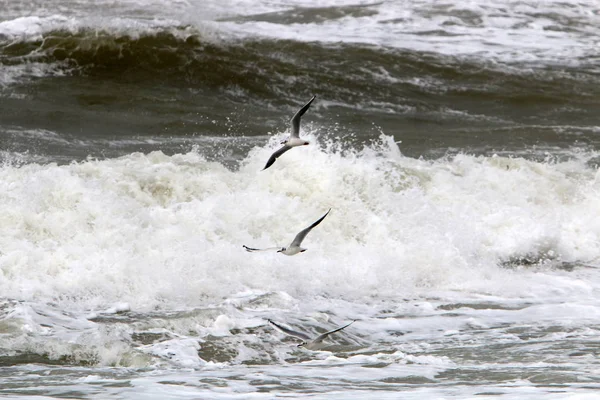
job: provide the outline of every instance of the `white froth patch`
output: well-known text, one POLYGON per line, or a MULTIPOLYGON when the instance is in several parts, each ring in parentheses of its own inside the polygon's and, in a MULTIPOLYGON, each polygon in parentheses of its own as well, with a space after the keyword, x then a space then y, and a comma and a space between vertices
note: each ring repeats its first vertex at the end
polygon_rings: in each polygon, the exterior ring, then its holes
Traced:
POLYGON ((219 315, 216 319, 213 325, 214 327, 213 333, 217 335, 229 335, 231 330, 236 326, 235 321, 226 315, 219 315))
MULTIPOLYGON (((592 260, 600 255, 600 210, 598 174, 579 159, 563 163, 537 163, 520 159, 473 157, 462 154, 450 160, 426 161, 403 157, 390 137, 359 152, 341 152, 318 145, 315 136, 307 134, 313 145, 291 150, 266 171, 260 171, 281 138, 275 136, 266 147, 253 149, 238 171, 230 171, 218 163, 207 162, 195 153, 169 157, 159 152, 146 155, 135 154, 112 160, 86 162, 64 166, 31 164, 18 168, 6 164, 0 170, 0 254, 1 291, 5 296, 18 299, 59 301, 82 311, 101 311, 123 303, 136 312, 161 307, 191 307, 236 298, 235 293, 284 293, 259 307, 294 305, 292 299, 319 296, 352 300, 373 296, 383 298, 445 290, 515 296, 569 296, 575 293, 594 293, 597 285, 581 282, 574 274, 498 268, 502 262, 523 257, 545 257, 558 262, 592 260), (308 251, 292 258, 275 253, 246 253, 241 246, 287 246, 295 234, 332 208, 331 213, 304 241, 308 251)), ((227 322, 214 327, 226 331, 227 322)))
POLYGON ((54 16, 45 18, 41 18, 37 16, 30 16, 28 17, 21 17, 10 20, 0 22, 0 33, 6 36, 13 37, 37 37, 46 29, 52 29, 52 27, 63 26, 68 22, 68 18, 60 16, 54 16))
POLYGON ((143 351, 168 361, 178 367, 194 368, 203 366, 206 362, 198 356, 198 351, 200 348, 200 343, 195 339, 183 339, 180 338, 161 342, 156 344, 146 346, 141 350, 143 351))
POLYGON ((104 311, 105 314, 115 314, 130 311, 130 307, 128 303, 118 303, 113 306, 105 310, 104 311))
MULTIPOLYGON (((0 69, 0 89, 7 87, 12 84, 19 82, 25 79, 53 76, 64 76, 69 69, 64 63, 55 63, 51 64, 31 62, 14 65, 3 65, 2 69, 0 69)), ((12 93, 3 93, 3 96, 14 97, 19 95, 12 93)))
POLYGON ((4 313, 0 314, 0 332, 2 336, 3 345, 0 354, 7 357, 30 354, 61 362, 134 367, 147 366, 150 361, 149 357, 133 349, 122 340, 126 335, 121 326, 108 330, 83 317, 63 311, 52 305, 36 304, 25 302, 2 303, 4 313))
POLYGON ((395 364, 420 364, 443 368, 455 366, 455 363, 450 360, 446 357, 441 357, 422 355, 409 355, 399 351, 392 353, 379 353, 371 355, 367 355, 361 354, 357 355, 353 355, 347 358, 343 358, 331 355, 321 360, 314 360, 303 362, 304 365, 320 365, 324 364, 329 365, 348 365, 373 366, 375 365, 380 366, 384 364, 390 365, 395 364))
POLYGON ((117 36, 125 36, 133 38, 150 35, 167 30, 173 35, 184 39, 192 35, 203 34, 203 39, 208 40, 215 37, 209 27, 201 25, 194 27, 184 24, 179 19, 164 18, 164 15, 148 18, 123 17, 122 15, 109 15, 93 14, 77 16, 68 16, 55 14, 53 15, 18 17, 13 19, 0 22, 0 37, 6 37, 12 40, 31 41, 43 40, 44 36, 54 31, 66 31, 74 34, 86 30, 95 31, 99 33, 105 32, 117 36))

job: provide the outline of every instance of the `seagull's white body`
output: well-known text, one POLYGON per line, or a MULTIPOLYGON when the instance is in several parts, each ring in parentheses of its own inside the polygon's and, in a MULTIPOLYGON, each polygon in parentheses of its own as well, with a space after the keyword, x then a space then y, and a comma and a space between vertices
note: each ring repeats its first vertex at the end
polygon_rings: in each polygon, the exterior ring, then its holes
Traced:
POLYGON ((316 337, 317 338, 312 338, 305 334, 301 332, 295 331, 278 324, 269 319, 268 322, 274 326, 278 330, 287 335, 300 339, 301 343, 296 346, 303 347, 309 350, 318 350, 328 346, 323 340, 333 333, 337 332, 342 330, 350 325, 356 321, 353 321, 343 326, 330 331, 324 333, 316 337))
POLYGON ((293 137, 292 137, 281 143, 291 147, 296 147, 300 146, 307 145, 310 143, 309 141, 293 137))
POLYGON ((277 251, 285 255, 292 256, 302 252, 306 251, 307 249, 297 246, 290 245, 289 247, 285 248, 285 250, 281 250, 277 251))
POLYGON ((330 208, 321 218, 312 224, 308 227, 299 232, 291 243, 288 247, 272 247, 263 249, 251 248, 247 246, 243 245, 244 248, 249 252, 277 250, 277 252, 290 256, 306 251, 307 249, 300 246, 302 242, 308 233, 322 221, 329 213, 331 210, 330 208))
POLYGON ((300 128, 300 119, 309 108, 311 104, 314 100, 316 96, 313 96, 308 103, 307 103, 292 117, 291 121, 291 128, 290 137, 282 142, 283 146, 272 154, 263 170, 269 168, 276 160, 280 156, 292 148, 309 144, 309 141, 302 139, 301 140, 299 136, 300 128))

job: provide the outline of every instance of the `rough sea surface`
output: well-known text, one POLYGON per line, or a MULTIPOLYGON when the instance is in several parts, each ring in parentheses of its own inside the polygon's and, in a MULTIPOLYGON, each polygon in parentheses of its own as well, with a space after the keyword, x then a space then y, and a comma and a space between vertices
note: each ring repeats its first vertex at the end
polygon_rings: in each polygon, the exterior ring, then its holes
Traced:
POLYGON ((599 399, 600 391, 600 8, 597 1, 271 0, 43 0, 0 0, 0 397, 40 399, 270 399, 275 397, 333 399, 599 399), (312 143, 289 151, 264 172, 260 170, 289 133, 289 118, 314 95, 318 96, 302 120, 301 135, 312 143), (268 319, 314 336, 356 319, 348 328, 331 336, 324 351, 308 351, 269 325, 268 319), (291 258, 274 252, 248 253, 241 247, 287 246, 296 234, 331 208, 331 214, 304 239, 305 252, 291 258))

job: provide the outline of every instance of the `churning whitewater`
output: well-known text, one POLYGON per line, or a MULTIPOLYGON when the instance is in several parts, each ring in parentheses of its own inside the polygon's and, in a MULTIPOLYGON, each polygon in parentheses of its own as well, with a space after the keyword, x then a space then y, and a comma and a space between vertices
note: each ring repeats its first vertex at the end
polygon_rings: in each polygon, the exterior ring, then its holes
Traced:
POLYGON ((537 163, 518 158, 458 156, 433 162, 403 157, 391 137, 382 137, 380 142, 360 151, 337 151, 326 146, 307 147, 308 156, 290 153, 270 174, 256 173, 272 146, 254 149, 238 171, 232 171, 215 162, 208 162, 195 153, 167 156, 161 153, 135 154, 112 160, 79 162, 64 166, 30 164, 18 167, 6 165, 2 168, 1 190, 3 229, 3 268, 2 293, 8 298, 52 301, 74 311, 95 311, 123 301, 139 312, 165 307, 207 305, 244 290, 284 291, 293 297, 323 295, 357 300, 374 293, 383 298, 431 290, 481 290, 499 294, 514 289, 515 282, 504 282, 516 271, 499 267, 524 259, 556 266, 562 263, 593 262, 599 257, 598 172, 585 164, 595 154, 581 154, 569 161, 537 163), (282 261, 276 255, 250 259, 240 244, 288 242, 291 230, 314 218, 315 210, 325 209, 335 203, 335 212, 311 234, 311 252, 282 261))
MULTIPOLYGON (((307 147, 308 156, 292 152, 267 174, 256 172, 280 141, 276 136, 265 147, 255 147, 235 172, 216 162, 208 162, 195 152, 170 156, 157 152, 62 165, 4 165, 1 170, 1 274, 3 363, 34 362, 98 366, 99 381, 119 379, 110 367, 200 368, 200 374, 230 376, 227 368, 249 364, 259 374, 283 379, 280 374, 322 376, 323 369, 315 366, 342 368, 358 387, 373 378, 385 387, 389 378, 404 383, 430 382, 431 393, 438 393, 435 384, 454 379, 463 345, 457 344, 469 335, 472 347, 496 342, 515 349, 506 368, 521 369, 537 351, 515 329, 532 325, 542 347, 553 335, 569 335, 574 344, 570 352, 585 354, 585 342, 592 339, 587 323, 600 317, 598 269, 592 269, 600 254, 599 174, 589 163, 596 153, 578 153, 568 161, 535 162, 517 158, 460 155, 432 161, 403 157, 392 137, 385 136, 360 151, 341 150, 325 143, 307 147), (312 233, 311 250, 300 257, 282 258, 275 253, 250 258, 239 244, 251 241, 267 243, 288 240, 290 227, 301 226, 319 210, 335 203, 335 211, 312 233), (348 320, 358 320, 340 336, 328 338, 331 353, 305 355, 267 326, 268 318, 306 327, 316 335, 348 320), (279 372, 268 365, 299 363, 296 367, 279 372), (364 366, 378 366, 365 378, 364 366)), ((259 388, 269 384, 269 379, 245 383, 259 388)), ((482 385, 496 385, 482 370, 482 385)), ((155 381, 143 383, 143 391, 160 384, 155 381)), ((583 363, 578 373, 595 374, 583 363)), ((191 379, 188 372, 167 379, 191 379)), ((480 357, 497 357, 490 350, 481 352, 480 357)), ((339 387, 333 376, 326 388, 339 387)), ((314 133, 307 134, 312 143, 320 143, 314 133)))
POLYGON ((29 164, 18 167, 5 164, 2 169, 1 186, 3 234, 1 291, 6 299, 54 304, 77 315, 100 313, 122 303, 134 313, 213 306, 241 293, 279 293, 297 301, 318 296, 360 303, 450 291, 504 297, 547 296, 548 283, 537 275, 555 274, 567 287, 556 286, 552 292, 570 290, 568 276, 560 272, 562 265, 595 262, 600 254, 599 184, 597 171, 586 164, 595 154, 581 154, 567 162, 538 163, 518 158, 459 156, 429 162, 401 156, 392 137, 382 136, 378 142, 359 151, 340 151, 325 145, 308 146, 308 155, 290 154, 269 175, 256 172, 278 141, 274 137, 270 146, 254 149, 238 171, 232 171, 215 162, 208 162, 195 153, 167 156, 159 152, 136 154, 110 160, 81 162, 63 166, 29 164), (281 259, 275 254, 251 258, 239 245, 247 242, 276 243, 289 240, 290 230, 315 217, 313 212, 335 203, 335 212, 311 234, 311 251, 300 257, 281 259), (513 269, 525 259, 535 267, 513 269))

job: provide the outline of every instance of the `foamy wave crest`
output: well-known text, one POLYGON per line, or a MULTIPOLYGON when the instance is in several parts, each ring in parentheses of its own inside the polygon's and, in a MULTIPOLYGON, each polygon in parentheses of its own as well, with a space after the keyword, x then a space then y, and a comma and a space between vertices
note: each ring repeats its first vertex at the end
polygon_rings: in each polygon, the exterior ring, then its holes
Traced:
MULTIPOLYGON (((190 36, 185 31, 189 29, 202 32, 202 37, 255 38, 267 38, 274 40, 374 45, 420 53, 436 53, 444 55, 480 58, 506 63, 554 64, 581 65, 593 64, 596 56, 594 39, 598 34, 599 19, 593 4, 572 5, 563 1, 553 0, 543 3, 526 1, 516 5, 510 0, 469 4, 449 4, 439 5, 426 1, 413 1, 400 6, 394 2, 376 2, 364 4, 343 0, 324 7, 322 2, 312 0, 299 3, 289 2, 235 2, 209 1, 198 4, 184 2, 112 2, 95 5, 93 9, 85 5, 66 16, 61 14, 20 17, 0 22, 0 38, 39 40, 49 32, 58 31, 79 32, 83 30, 106 32, 116 36, 129 35, 134 38, 167 29, 170 33, 183 32, 180 36, 190 36)), ((22 15, 14 11, 8 15, 22 15)))
POLYGON ((164 19, 139 19, 116 17, 69 17, 57 14, 49 16, 35 16, 21 17, 0 22, 0 63, 3 67, 0 73, 0 87, 9 85, 24 78, 61 75, 71 73, 79 68, 95 64, 101 67, 107 65, 120 66, 131 62, 131 52, 136 53, 135 57, 146 58, 151 52, 163 54, 158 63, 164 63, 165 53, 170 63, 182 54, 170 50, 174 47, 185 44, 186 39, 203 34, 203 41, 209 41, 213 36, 207 29, 182 25, 178 20, 164 19))
POLYGON ((298 299, 314 295, 354 299, 372 295, 383 298, 438 289, 475 289, 488 286, 491 279, 499 292, 505 289, 501 278, 510 272, 500 267, 504 262, 527 257, 562 262, 593 260, 600 255, 600 232, 598 172, 579 160, 560 163, 537 163, 520 159, 459 155, 452 159, 426 161, 403 157, 391 137, 358 151, 340 151, 328 146, 316 145, 290 151, 268 170, 259 172, 280 138, 275 137, 267 147, 253 149, 238 171, 232 171, 215 162, 208 162, 196 153, 167 156, 161 153, 133 154, 117 159, 76 163, 65 166, 31 164, 19 167, 4 165, 1 170, 0 292, 7 298, 58 302, 81 311, 103 309, 117 302, 129 303, 134 310, 147 310, 159 307, 190 307, 214 302, 245 290, 282 291, 298 299), (292 258, 270 253, 247 254, 241 244, 257 246, 287 245, 296 233, 331 207, 332 213, 306 240, 307 252, 292 258))
POLYGON ((181 27, 179 21, 167 19, 151 19, 147 20, 141 19, 119 18, 69 17, 58 14, 48 16, 35 16, 21 17, 0 22, 0 38, 4 37, 13 40, 18 39, 31 41, 44 39, 44 34, 55 31, 62 32, 78 33, 83 30, 93 30, 110 32, 116 35, 128 35, 134 38, 144 34, 153 33, 169 28, 173 28, 173 32, 177 32, 177 27, 181 27))

